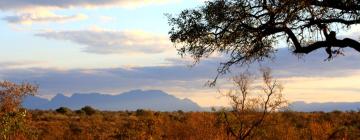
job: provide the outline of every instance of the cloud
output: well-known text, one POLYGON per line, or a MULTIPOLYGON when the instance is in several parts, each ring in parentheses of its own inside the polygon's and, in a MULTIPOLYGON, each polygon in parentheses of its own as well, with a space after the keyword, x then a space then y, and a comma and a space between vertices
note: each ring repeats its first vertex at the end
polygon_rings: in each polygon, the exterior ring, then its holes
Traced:
POLYGON ((6 11, 13 10, 34 9, 40 8, 61 9, 66 9, 76 7, 87 7, 91 8, 102 7, 137 7, 152 4, 160 4, 174 1, 172 0, 1 0, 0 3, 0 9, 6 11))
POLYGON ((279 49, 273 61, 266 61, 261 64, 270 67, 277 71, 276 75, 282 77, 333 77, 351 75, 353 71, 357 71, 360 67, 359 63, 360 57, 360 53, 353 50, 354 49, 346 48, 348 49, 343 49, 345 56, 340 55, 329 61, 325 60, 328 57, 324 49, 320 49, 316 51, 306 55, 302 56, 296 56, 290 51, 286 49, 279 49))
POLYGON ((43 61, 12 61, 10 62, 0 62, 0 67, 3 69, 16 69, 23 68, 36 67, 44 65, 48 64, 47 63, 43 61))
POLYGON ((121 68, 95 69, 84 69, 62 70, 43 68, 12 69, 0 69, 0 79, 4 79, 19 82, 26 81, 36 83, 40 85, 40 92, 44 95, 54 95, 57 93, 66 93, 68 94, 76 92, 96 92, 117 93, 128 90, 137 89, 158 89, 166 91, 170 89, 185 89, 189 91, 193 89, 197 90, 203 87, 203 85, 206 81, 206 78, 212 75, 204 70, 198 69, 191 69, 181 66, 173 66, 169 67, 161 66, 156 66, 152 67, 137 67, 129 69, 121 68))
POLYGON ((116 18, 109 16, 99 16, 98 19, 103 22, 111 22, 116 21, 116 18))
POLYGON ((64 40, 70 41, 81 45, 85 45, 87 47, 83 50, 86 52, 99 54, 136 53, 160 53, 164 52, 170 48, 171 48, 171 44, 167 37, 159 35, 153 34, 148 33, 140 31, 120 31, 98 30, 81 30, 79 31, 65 31, 51 32, 47 32, 36 34, 36 36, 44 37, 49 39, 64 40))
POLYGON ((38 23, 55 22, 62 22, 75 21, 87 19, 87 16, 82 14, 79 14, 70 16, 58 15, 51 13, 41 15, 32 13, 25 13, 27 14, 22 14, 11 16, 7 16, 2 19, 8 22, 8 23, 19 24, 29 24, 38 23))
MULTIPOLYGON (((180 59, 168 59, 168 65, 162 66, 131 67, 127 68, 120 67, 116 68, 80 69, 72 69, 62 70, 50 68, 40 68, 35 64, 29 67, 25 62, 0 63, 0 79, 4 79, 16 82, 20 82, 25 81, 37 83, 40 87, 40 94, 50 96, 60 93, 71 94, 77 92, 89 92, 116 93, 136 89, 159 89, 176 95, 179 97, 188 97, 201 102, 202 105, 211 105, 219 95, 215 89, 204 86, 207 81, 212 79, 216 74, 216 69, 220 61, 224 61, 220 58, 213 58, 202 61, 193 67, 188 67, 189 61, 180 59)), ((346 50, 346 56, 339 57, 332 61, 323 61, 326 57, 321 51, 304 57, 300 59, 293 55, 287 49, 280 49, 274 62, 267 62, 261 65, 267 65, 271 67, 275 76, 285 86, 284 95, 291 101, 306 101, 311 102, 316 101, 320 102, 327 101, 352 101, 360 99, 358 83, 360 78, 360 66, 358 60, 360 60, 360 54, 354 51, 346 50)), ((229 85, 227 77, 239 72, 240 68, 234 68, 232 74, 221 77, 217 88, 226 89, 229 85)), ((250 67, 250 71, 259 68, 255 65, 250 67)), ((225 106, 227 101, 223 101, 225 106)))
POLYGON ((171 2, 175 2, 172 0, 0 0, 0 11, 9 11, 14 13, 14 15, 4 17, 3 20, 8 21, 6 22, 12 23, 29 24, 39 22, 57 22, 74 21, 86 19, 86 16, 80 14, 76 14, 71 16, 59 15, 53 14, 52 10, 58 10, 76 8, 94 8, 113 7, 132 8, 139 7, 152 4, 161 4, 171 2))
MULTIPOLYGON (((149 85, 156 84, 158 81, 166 87, 171 85, 165 84, 168 81, 180 81, 184 82, 189 81, 203 81, 198 85, 204 85, 207 80, 211 80, 216 74, 216 69, 220 61, 224 61, 220 58, 212 58, 202 61, 193 67, 189 67, 190 61, 179 58, 177 59, 171 58, 173 59, 167 59, 169 65, 157 66, 133 67, 104 68, 94 69, 75 69, 63 70, 47 68, 37 68, 38 64, 42 64, 45 62, 1 62, 0 65, 0 71, 4 76, 5 79, 20 81, 24 80, 35 81, 44 81, 44 83, 59 81, 64 81, 64 83, 57 83, 60 85, 66 85, 68 84, 75 87, 84 83, 97 83, 87 87, 96 89, 103 86, 110 87, 121 87, 120 84, 125 87, 135 83, 134 87, 139 86, 139 87, 149 85)), ((273 71, 277 78, 295 78, 300 77, 305 78, 326 78, 347 77, 360 72, 360 61, 360 54, 354 51, 349 51, 346 56, 339 57, 332 61, 322 61, 327 57, 316 54, 310 55, 299 59, 286 49, 280 49, 274 62, 265 62, 261 65, 266 65, 273 69, 273 71)), ((256 71, 258 65, 250 66, 250 70, 256 71)), ((237 74, 239 68, 234 68, 232 74, 237 74)))

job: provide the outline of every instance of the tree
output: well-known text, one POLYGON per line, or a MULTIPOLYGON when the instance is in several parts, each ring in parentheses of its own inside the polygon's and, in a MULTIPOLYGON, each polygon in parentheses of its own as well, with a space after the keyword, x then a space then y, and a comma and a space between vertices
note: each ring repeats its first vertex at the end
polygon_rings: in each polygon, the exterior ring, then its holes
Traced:
POLYGON ((69 114, 73 111, 69 108, 65 107, 60 107, 54 111, 58 112, 57 113, 65 114, 69 114))
POLYGON ((90 106, 86 106, 80 109, 84 111, 86 115, 92 115, 98 112, 97 111, 97 110, 93 108, 90 106))
POLYGON ((37 92, 38 87, 30 84, 28 83, 17 84, 7 81, 3 81, 1 82, 0 83, 0 134, 1 138, 0 139, 11 139, 13 135, 14 136, 18 135, 18 131, 20 131, 24 128, 23 123, 24 125, 26 114, 27 116, 26 110, 21 108, 21 104, 24 97, 28 95, 35 95, 33 94, 37 92))
POLYGON ((360 23, 360 1, 356 0, 214 0, 205 2, 205 5, 197 9, 184 10, 176 17, 169 15, 169 23, 172 28, 169 32, 171 41, 178 47, 178 52, 182 55, 189 55, 194 58, 196 62, 201 58, 206 57, 216 52, 224 54, 229 57, 227 61, 221 64, 218 70, 218 74, 213 83, 215 83, 218 76, 227 72, 232 65, 237 64, 243 65, 262 60, 266 58, 271 58, 276 50, 274 46, 281 40, 286 40, 293 53, 298 54, 307 54, 321 48, 325 48, 329 61, 334 55, 342 54, 341 48, 349 47, 354 49, 360 53, 360 42, 349 38, 341 39, 337 39, 335 30, 346 29, 351 25, 355 25, 360 23))
POLYGON ((28 83, 17 84, 7 81, 3 81, 1 82, 0 83, 0 112, 14 112, 18 110, 21 106, 22 101, 25 96, 32 95, 37 92, 38 87, 30 84, 28 83))
POLYGON ((244 73, 240 75, 233 78, 233 83, 237 89, 232 90, 225 94, 226 97, 230 99, 231 109, 230 111, 223 111, 221 114, 220 119, 224 121, 227 131, 233 136, 240 140, 246 139, 252 136, 256 130, 264 123, 266 118, 272 113, 287 105, 286 100, 282 96, 282 85, 272 78, 270 69, 262 69, 262 74, 263 86, 261 87, 262 91, 257 97, 250 89, 252 88, 252 79, 250 74, 244 73))

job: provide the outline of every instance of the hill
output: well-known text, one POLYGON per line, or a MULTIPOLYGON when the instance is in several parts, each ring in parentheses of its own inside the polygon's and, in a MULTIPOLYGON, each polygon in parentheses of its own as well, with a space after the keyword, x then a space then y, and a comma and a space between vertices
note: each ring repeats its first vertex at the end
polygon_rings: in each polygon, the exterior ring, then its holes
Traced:
POLYGON ((25 98, 22 105, 26 108, 31 109, 40 109, 44 110, 51 109, 55 109, 61 107, 67 107, 73 109, 79 109, 84 106, 88 105, 101 110, 110 110, 114 111, 121 110, 126 110, 149 109, 159 111, 174 111, 178 110, 189 111, 201 111, 202 109, 199 105, 189 99, 180 99, 174 96, 159 90, 149 90, 145 91, 141 90, 133 90, 131 91, 116 95, 111 95, 96 93, 76 93, 69 97, 65 96, 62 94, 58 94, 50 100, 49 100, 35 96, 29 96, 25 98))
POLYGON ((334 102, 316 103, 306 103, 302 101, 298 101, 290 104, 290 109, 297 111, 305 112, 320 111, 330 112, 335 110, 342 111, 348 111, 352 110, 356 111, 360 109, 360 102, 334 102))

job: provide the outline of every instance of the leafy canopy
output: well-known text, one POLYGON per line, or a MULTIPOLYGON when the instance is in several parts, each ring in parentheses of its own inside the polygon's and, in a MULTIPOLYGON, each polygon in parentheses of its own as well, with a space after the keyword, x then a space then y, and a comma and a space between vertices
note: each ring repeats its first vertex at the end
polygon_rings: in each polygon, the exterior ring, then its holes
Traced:
POLYGON ((307 54, 323 47, 329 56, 328 59, 332 59, 333 55, 341 54, 341 48, 350 47, 360 52, 360 43, 355 40, 347 38, 343 39, 337 39, 336 34, 333 30, 345 29, 352 25, 360 23, 360 1, 356 0, 215 0, 208 1, 201 7, 194 9, 183 10, 177 17, 169 16, 169 23, 172 28, 169 32, 171 41, 178 47, 178 52, 182 55, 190 55, 197 61, 214 53, 226 54, 229 57, 227 62, 221 64, 218 70, 219 74, 225 74, 233 64, 247 64, 267 58, 271 58, 276 50, 275 47, 279 40, 286 40, 294 53, 299 54, 307 54))

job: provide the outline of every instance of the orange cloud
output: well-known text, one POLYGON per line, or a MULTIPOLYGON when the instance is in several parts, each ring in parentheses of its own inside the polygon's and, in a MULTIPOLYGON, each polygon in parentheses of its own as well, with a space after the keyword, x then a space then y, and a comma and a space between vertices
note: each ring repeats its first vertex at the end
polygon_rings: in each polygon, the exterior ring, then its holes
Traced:
POLYGON ((138 55, 139 53, 146 54, 162 53, 173 49, 172 45, 168 39, 166 35, 161 35, 153 34, 141 31, 118 31, 104 30, 97 28, 90 30, 68 31, 46 32, 37 34, 37 36, 43 37, 51 39, 62 40, 67 40, 78 44, 85 45, 84 51, 86 52, 100 54, 118 54, 127 53, 127 55, 132 54, 138 55))

